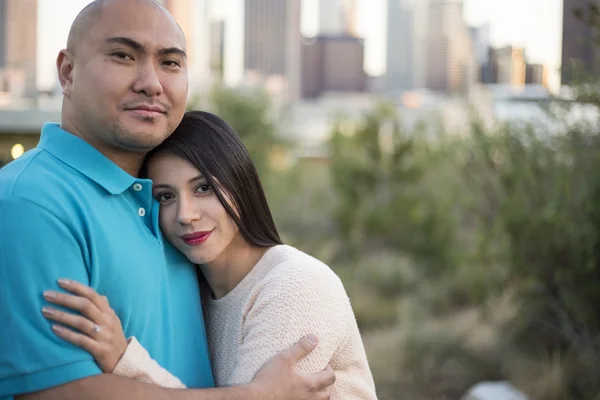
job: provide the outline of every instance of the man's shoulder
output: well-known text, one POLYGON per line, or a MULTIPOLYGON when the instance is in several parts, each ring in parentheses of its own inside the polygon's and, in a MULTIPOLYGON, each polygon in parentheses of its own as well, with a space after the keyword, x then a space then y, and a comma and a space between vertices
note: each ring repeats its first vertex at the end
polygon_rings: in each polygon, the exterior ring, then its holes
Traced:
POLYGON ((65 199, 69 198, 76 199, 76 191, 78 186, 77 175, 74 171, 43 149, 37 148, 29 151, 19 158, 0 169, 0 201, 6 204, 17 204, 32 203, 41 207, 50 209, 57 205, 62 207, 72 202, 65 199))
POLYGON ((25 195, 34 191, 56 191, 61 183, 71 185, 78 184, 82 181, 87 180, 82 174, 53 155, 49 152, 42 148, 36 148, 27 152, 22 156, 0 169, 0 197, 4 197, 14 195, 25 195))
POLYGON ((34 175, 40 164, 37 160, 38 156, 43 152, 40 149, 36 148, 29 151, 19 158, 0 169, 0 198, 7 198, 15 194, 15 192, 20 183, 28 180, 28 178, 32 176, 32 169, 34 175))

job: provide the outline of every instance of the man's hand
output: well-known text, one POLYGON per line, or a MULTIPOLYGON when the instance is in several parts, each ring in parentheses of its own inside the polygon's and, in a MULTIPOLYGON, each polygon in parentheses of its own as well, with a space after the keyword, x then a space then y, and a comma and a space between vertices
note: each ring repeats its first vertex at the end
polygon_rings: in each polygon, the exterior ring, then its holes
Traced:
POLYGON ((249 386, 253 393, 252 399, 271 400, 329 400, 331 395, 331 386, 335 381, 335 375, 333 369, 329 366, 324 371, 314 374, 305 374, 296 367, 297 363, 313 351, 317 344, 318 340, 314 335, 308 335, 288 349, 280 353, 264 364, 254 377, 249 386))

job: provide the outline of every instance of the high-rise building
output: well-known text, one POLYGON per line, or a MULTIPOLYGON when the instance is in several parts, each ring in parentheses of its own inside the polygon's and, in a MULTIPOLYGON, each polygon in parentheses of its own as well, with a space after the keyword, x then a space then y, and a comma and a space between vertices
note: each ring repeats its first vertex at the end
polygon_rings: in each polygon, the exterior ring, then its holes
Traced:
POLYGON ((569 84, 574 81, 573 70, 571 65, 573 61, 578 62, 585 72, 596 76, 600 75, 600 49, 597 43, 595 43, 595 28, 583 22, 577 16, 578 11, 586 12, 591 4, 600 5, 600 0, 564 0, 563 7, 563 30, 562 53, 562 69, 561 76, 562 84, 569 84))
POLYGON ((34 96, 37 92, 37 0, 0 0, 0 69, 4 78, 4 89, 19 95, 34 96))
POLYGON ((208 0, 158 0, 169 12, 181 28, 185 35, 187 44, 187 57, 190 87, 190 93, 200 90, 211 82, 209 54, 209 35, 210 31, 208 13, 208 0))
POLYGON ((355 0, 319 0, 318 21, 318 31, 319 35, 339 35, 343 34, 350 35, 356 35, 356 5, 355 0))
POLYGON ((0 0, 0 68, 4 68, 6 64, 7 26, 7 0, 0 0))
POLYGON ((548 69, 545 65, 541 64, 526 64, 526 70, 525 83, 527 84, 540 85, 544 87, 548 88, 548 69))
POLYGON ((275 76, 282 77, 284 82, 286 97, 290 99, 298 98, 300 87, 300 61, 301 46, 300 23, 301 0, 245 0, 244 29, 244 71, 264 77, 275 76))
POLYGON ((428 22, 426 77, 426 87, 434 91, 449 92, 463 91, 468 89, 473 75, 473 58, 470 34, 463 18, 463 0, 431 0, 429 5, 428 22))
POLYGON ((217 76, 219 80, 223 78, 225 59, 225 34, 226 24, 224 20, 219 20, 215 21, 211 21, 210 26, 210 67, 213 74, 217 76))
POLYGON ((367 78, 364 69, 364 40, 351 36, 334 35, 336 36, 319 36, 315 38, 306 40, 303 45, 302 62, 302 96, 306 98, 315 98, 325 92, 365 92, 367 84, 367 78))
POLYGON ((425 87, 426 47, 428 0, 388 0, 387 21, 387 49, 386 72, 386 85, 389 91, 399 91, 425 87))
POLYGON ((491 46, 491 25, 488 23, 479 26, 470 28, 471 37, 473 49, 473 54, 474 60, 478 66, 483 66, 488 62, 489 56, 489 50, 491 46))
POLYGON ((490 48, 488 54, 488 62, 481 67, 481 82, 487 84, 500 84, 509 85, 515 87, 521 87, 526 84, 527 69, 527 65, 524 48, 513 46, 507 46, 500 48, 490 48))
POLYGON ((414 22, 412 6, 407 0, 388 0, 387 23, 386 85, 389 91, 407 90, 412 89, 415 84, 413 54, 415 49, 413 37, 414 22))
POLYGON ((497 83, 509 85, 517 87, 521 87, 525 84, 526 70, 526 62, 524 49, 520 47, 510 46, 505 46, 494 51, 493 57, 497 70, 497 83))

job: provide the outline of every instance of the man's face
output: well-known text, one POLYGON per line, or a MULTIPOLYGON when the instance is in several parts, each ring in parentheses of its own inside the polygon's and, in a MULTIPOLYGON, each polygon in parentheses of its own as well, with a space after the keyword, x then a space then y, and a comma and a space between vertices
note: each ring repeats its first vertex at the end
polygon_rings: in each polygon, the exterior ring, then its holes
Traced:
POLYGON ((72 80, 64 86, 63 91, 68 100, 72 124, 75 130, 101 151, 146 152, 159 144, 172 133, 181 120, 185 111, 188 87, 187 64, 185 53, 185 36, 166 11, 146 1, 129 0, 108 2, 102 11, 73 51, 72 80))

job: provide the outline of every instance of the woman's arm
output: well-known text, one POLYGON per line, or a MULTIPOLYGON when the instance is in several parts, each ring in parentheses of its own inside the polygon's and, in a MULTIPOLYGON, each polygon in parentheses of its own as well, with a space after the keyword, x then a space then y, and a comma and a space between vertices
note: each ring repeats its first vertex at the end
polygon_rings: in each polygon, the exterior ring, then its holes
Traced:
POLYGON ((264 362, 299 339, 307 332, 314 332, 320 339, 319 347, 308 357, 301 361, 298 366, 304 373, 312 373, 323 369, 329 364, 338 350, 344 346, 348 336, 349 322, 354 316, 346 293, 340 280, 333 272, 323 265, 313 268, 294 265, 280 265, 255 288, 243 321, 243 342, 237 352, 234 371, 228 380, 227 385, 247 383, 264 362))
POLYGON ((143 382, 150 383, 168 388, 187 388, 179 379, 163 368, 152 358, 144 347, 137 341, 135 337, 129 338, 129 343, 125 352, 112 372, 115 375, 132 378, 143 382))
POLYGON ((242 320, 242 343, 237 352, 234 369, 227 381, 230 386, 249 382, 257 368, 266 360, 300 338, 304 332, 315 332, 319 338, 319 347, 310 355, 298 363, 299 370, 305 373, 311 373, 321 370, 329 364, 336 373, 336 384, 333 386, 331 400, 377 400, 376 390, 356 321, 349 299, 339 278, 325 265, 315 260, 304 265, 293 261, 278 266, 256 286, 250 296, 242 320))
POLYGON ((134 379, 168 388, 185 388, 184 384, 178 379, 152 359, 146 349, 134 338, 126 339, 119 318, 110 306, 108 300, 105 296, 101 296, 91 288, 74 281, 64 280, 59 280, 59 286, 75 295, 53 292, 49 295, 45 294, 46 299, 52 303, 73 309, 80 312, 81 316, 63 312, 52 308, 46 308, 42 310, 45 317, 66 326, 77 329, 79 333, 59 325, 53 325, 54 332, 63 339, 83 348, 92 354, 103 372, 134 379))

